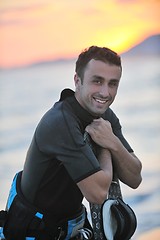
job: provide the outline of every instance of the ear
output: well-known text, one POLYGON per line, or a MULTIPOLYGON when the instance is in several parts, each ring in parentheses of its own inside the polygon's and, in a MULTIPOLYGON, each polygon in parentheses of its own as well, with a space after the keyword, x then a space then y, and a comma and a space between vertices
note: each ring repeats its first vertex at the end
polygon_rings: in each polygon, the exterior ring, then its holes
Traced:
POLYGON ((77 72, 74 76, 74 80, 76 89, 78 89, 81 84, 81 80, 77 74, 77 72))

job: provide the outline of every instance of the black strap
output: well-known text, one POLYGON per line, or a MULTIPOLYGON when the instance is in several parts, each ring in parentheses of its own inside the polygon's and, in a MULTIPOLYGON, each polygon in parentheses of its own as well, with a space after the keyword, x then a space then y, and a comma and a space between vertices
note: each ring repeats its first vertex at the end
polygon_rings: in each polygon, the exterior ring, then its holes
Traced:
POLYGON ((122 194, 119 181, 117 176, 116 175, 114 170, 114 174, 112 182, 110 186, 109 191, 108 198, 112 198, 115 199, 119 198, 123 199, 122 196, 122 194))

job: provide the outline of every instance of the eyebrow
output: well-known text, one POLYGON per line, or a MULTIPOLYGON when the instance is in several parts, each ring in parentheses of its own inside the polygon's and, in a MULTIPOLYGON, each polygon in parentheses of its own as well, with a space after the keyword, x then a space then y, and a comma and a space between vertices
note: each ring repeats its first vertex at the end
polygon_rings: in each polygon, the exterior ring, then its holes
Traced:
POLYGON ((119 82, 121 80, 117 79, 110 79, 110 81, 115 82, 119 82))
POLYGON ((92 78, 95 79, 101 80, 105 80, 106 79, 98 75, 93 75, 92 78))
MULTIPOLYGON (((101 76, 97 75, 93 75, 92 78, 95 79, 101 80, 105 80, 105 78, 101 76)), ((109 81, 119 82, 121 80, 117 79, 110 79, 109 81)))

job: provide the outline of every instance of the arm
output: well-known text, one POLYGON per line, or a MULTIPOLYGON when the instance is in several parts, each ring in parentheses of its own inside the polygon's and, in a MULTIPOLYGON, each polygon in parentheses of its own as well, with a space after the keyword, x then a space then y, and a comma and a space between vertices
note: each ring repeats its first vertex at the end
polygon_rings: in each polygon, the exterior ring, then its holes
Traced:
POLYGON ((118 177, 122 182, 135 189, 136 188, 138 187, 142 180, 141 175, 141 170, 142 168, 141 163, 134 153, 129 153, 126 149, 122 144, 118 138, 116 136, 115 141, 115 148, 111 149, 112 157, 113 157, 113 161, 115 168, 116 171, 118 175, 118 177))
POLYGON ((84 197, 90 202, 98 204, 102 204, 106 198, 108 193, 109 188, 112 180, 112 163, 111 156, 110 152, 106 149, 102 149, 99 155, 98 159, 100 163, 100 166, 102 170, 95 173, 79 182, 78 185, 84 197))
POLYGON ((120 180, 129 186, 133 188, 137 188, 141 182, 141 167, 142 169, 141 163, 138 158, 133 154, 135 153, 129 153, 120 141, 114 134, 112 130, 111 125, 109 122, 104 120, 105 119, 100 118, 95 120, 89 125, 87 126, 86 130, 90 135, 95 142, 103 148, 108 149, 110 152, 112 156, 113 163, 117 173, 120 180))

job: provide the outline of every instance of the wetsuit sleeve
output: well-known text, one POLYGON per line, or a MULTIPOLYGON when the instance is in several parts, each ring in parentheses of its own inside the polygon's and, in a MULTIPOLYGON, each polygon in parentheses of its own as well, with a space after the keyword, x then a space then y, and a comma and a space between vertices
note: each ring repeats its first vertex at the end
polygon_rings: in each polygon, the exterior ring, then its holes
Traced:
POLYGON ((119 139, 122 143, 125 148, 130 152, 133 152, 133 150, 130 145, 127 141, 123 135, 122 131, 122 127, 119 120, 113 111, 109 108, 105 117, 111 124, 113 132, 119 139))
MULTIPOLYGON (((76 183, 83 179, 100 170, 100 166, 98 161, 96 157, 92 151, 89 145, 84 141, 83 134, 80 129, 78 124, 73 117, 69 115, 65 116, 60 111, 52 116, 48 116, 43 119, 38 126, 36 130, 35 136, 38 147, 41 152, 46 155, 50 158, 58 160, 63 164, 69 174, 76 183), (52 121, 49 120, 52 119, 52 121)), ((48 113, 51 114, 53 113, 48 113)))

